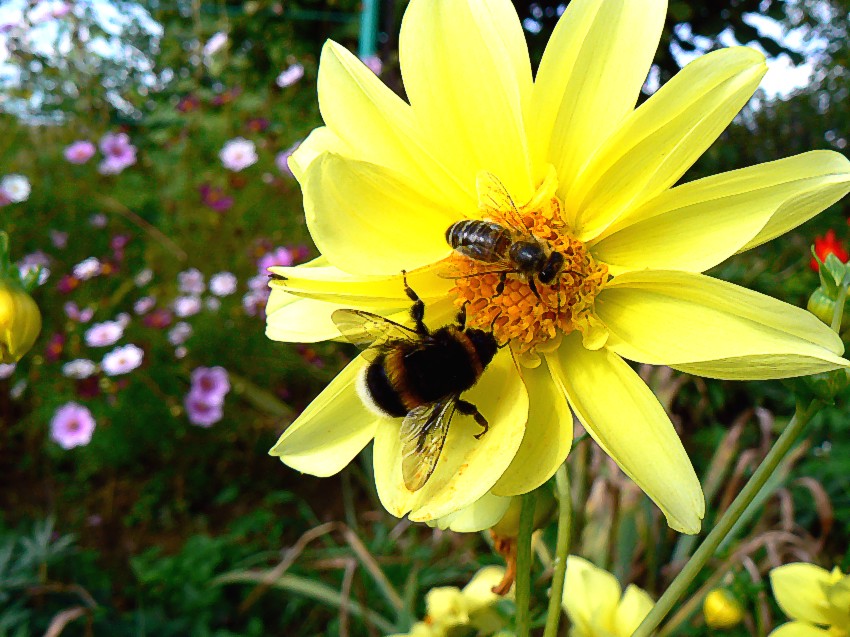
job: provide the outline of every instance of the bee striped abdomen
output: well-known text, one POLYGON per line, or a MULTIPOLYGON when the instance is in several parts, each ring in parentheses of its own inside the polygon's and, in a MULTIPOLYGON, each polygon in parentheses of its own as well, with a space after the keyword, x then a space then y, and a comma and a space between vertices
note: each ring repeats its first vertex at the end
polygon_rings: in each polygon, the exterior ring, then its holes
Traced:
MULTIPOLYGON (((381 354, 365 368, 359 381, 358 393, 363 401, 375 411, 382 412, 390 417, 402 417, 406 415, 410 408, 406 406, 402 396, 394 385, 391 376, 388 372, 386 354, 381 354)), ((390 351, 388 355, 393 356, 394 352, 390 351)))
POLYGON ((498 262, 504 258, 511 244, 511 236, 509 231, 504 227, 496 223, 478 220, 464 220, 453 223, 446 231, 446 239, 449 245, 459 253, 470 258, 480 261, 490 263, 498 262))

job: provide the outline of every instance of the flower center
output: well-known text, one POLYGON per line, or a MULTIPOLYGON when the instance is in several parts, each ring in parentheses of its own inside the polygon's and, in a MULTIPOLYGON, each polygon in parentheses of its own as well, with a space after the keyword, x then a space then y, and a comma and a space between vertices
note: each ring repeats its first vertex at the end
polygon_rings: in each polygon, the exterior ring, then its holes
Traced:
POLYGON ((466 306, 468 326, 491 331, 500 344, 510 343, 515 352, 522 354, 533 351, 550 341, 558 342, 561 336, 579 330, 584 337, 585 345, 593 349, 600 347, 607 338, 607 332, 601 322, 593 316, 593 300, 609 279, 607 265, 596 261, 585 245, 575 237, 561 216, 562 204, 555 194, 557 183, 553 169, 532 198, 525 205, 516 204, 499 181, 487 172, 478 176, 479 209, 483 220, 496 223, 509 231, 512 248, 519 241, 538 247, 531 250, 543 254, 534 267, 524 266, 518 250, 506 248, 499 262, 487 262, 455 252, 448 258, 457 277, 453 290, 457 307, 466 306), (561 258, 551 259, 553 252, 563 256, 562 266, 555 265, 561 258))

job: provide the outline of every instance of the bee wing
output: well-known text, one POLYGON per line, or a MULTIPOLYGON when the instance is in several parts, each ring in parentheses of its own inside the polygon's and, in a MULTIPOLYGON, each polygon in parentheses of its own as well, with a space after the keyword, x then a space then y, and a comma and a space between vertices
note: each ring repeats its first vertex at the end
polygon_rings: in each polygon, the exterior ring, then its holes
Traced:
POLYGON ((331 318, 343 336, 350 342, 362 349, 382 345, 393 340, 416 341, 420 340, 419 335, 413 330, 381 316, 368 312, 349 309, 341 309, 333 312, 331 318))
POLYGON ((400 431, 400 437, 402 444, 402 473, 406 488, 411 491, 416 491, 423 487, 435 470, 448 433, 449 424, 455 411, 457 396, 452 396, 435 403, 419 406, 410 411, 404 419, 400 431))
POLYGON ((437 274, 440 278, 449 279, 466 279, 492 273, 494 274, 511 273, 516 272, 516 267, 507 260, 501 260, 494 263, 473 263, 474 271, 469 271, 469 264, 462 268, 459 264, 449 262, 443 265, 437 270, 437 274))
POLYGON ((518 209, 509 192, 502 182, 493 173, 483 172, 477 177, 476 184, 480 202, 482 202, 485 212, 489 210, 495 211, 517 229, 521 229, 525 227, 518 209))

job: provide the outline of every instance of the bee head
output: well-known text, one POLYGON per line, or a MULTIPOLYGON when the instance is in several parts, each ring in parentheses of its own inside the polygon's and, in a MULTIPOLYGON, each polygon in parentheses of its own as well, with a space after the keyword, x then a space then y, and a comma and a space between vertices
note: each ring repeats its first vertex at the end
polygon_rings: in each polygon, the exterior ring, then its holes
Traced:
POLYGON ((563 255, 559 252, 555 251, 549 257, 539 272, 538 277, 539 281, 544 284, 551 284, 563 268, 565 260, 563 255))

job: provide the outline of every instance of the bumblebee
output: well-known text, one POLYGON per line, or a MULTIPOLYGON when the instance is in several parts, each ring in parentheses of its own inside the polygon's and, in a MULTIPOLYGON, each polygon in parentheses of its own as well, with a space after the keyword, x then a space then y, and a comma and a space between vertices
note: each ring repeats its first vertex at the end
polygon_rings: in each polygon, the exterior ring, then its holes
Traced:
POLYGON ((536 297, 540 298, 534 279, 545 285, 551 285, 564 268, 565 258, 560 252, 547 250, 543 243, 527 231, 515 204, 506 189, 494 175, 487 175, 492 206, 503 213, 510 213, 513 219, 509 220, 510 228, 493 221, 483 220, 463 220, 453 223, 446 231, 445 236, 448 243, 456 252, 471 259, 489 264, 498 264, 498 268, 479 272, 500 274, 500 280, 496 292, 500 295, 504 290, 508 274, 517 274, 526 281, 536 297), (498 202, 494 197, 494 192, 499 196, 498 202))
POLYGON ((335 311, 331 317, 342 334, 355 345, 367 348, 365 354, 369 362, 363 369, 357 381, 357 392, 367 408, 384 417, 403 418, 400 433, 402 445, 402 474, 407 489, 415 491, 423 487, 435 470, 455 411, 472 416, 483 429, 474 437, 479 438, 488 431, 488 422, 475 405, 460 398, 461 394, 474 386, 496 353, 499 346, 490 332, 465 327, 465 310, 461 310, 455 323, 431 331, 424 323, 425 304, 409 286, 405 278, 405 291, 412 301, 411 316, 414 322, 413 329, 365 311, 345 309, 335 311))

